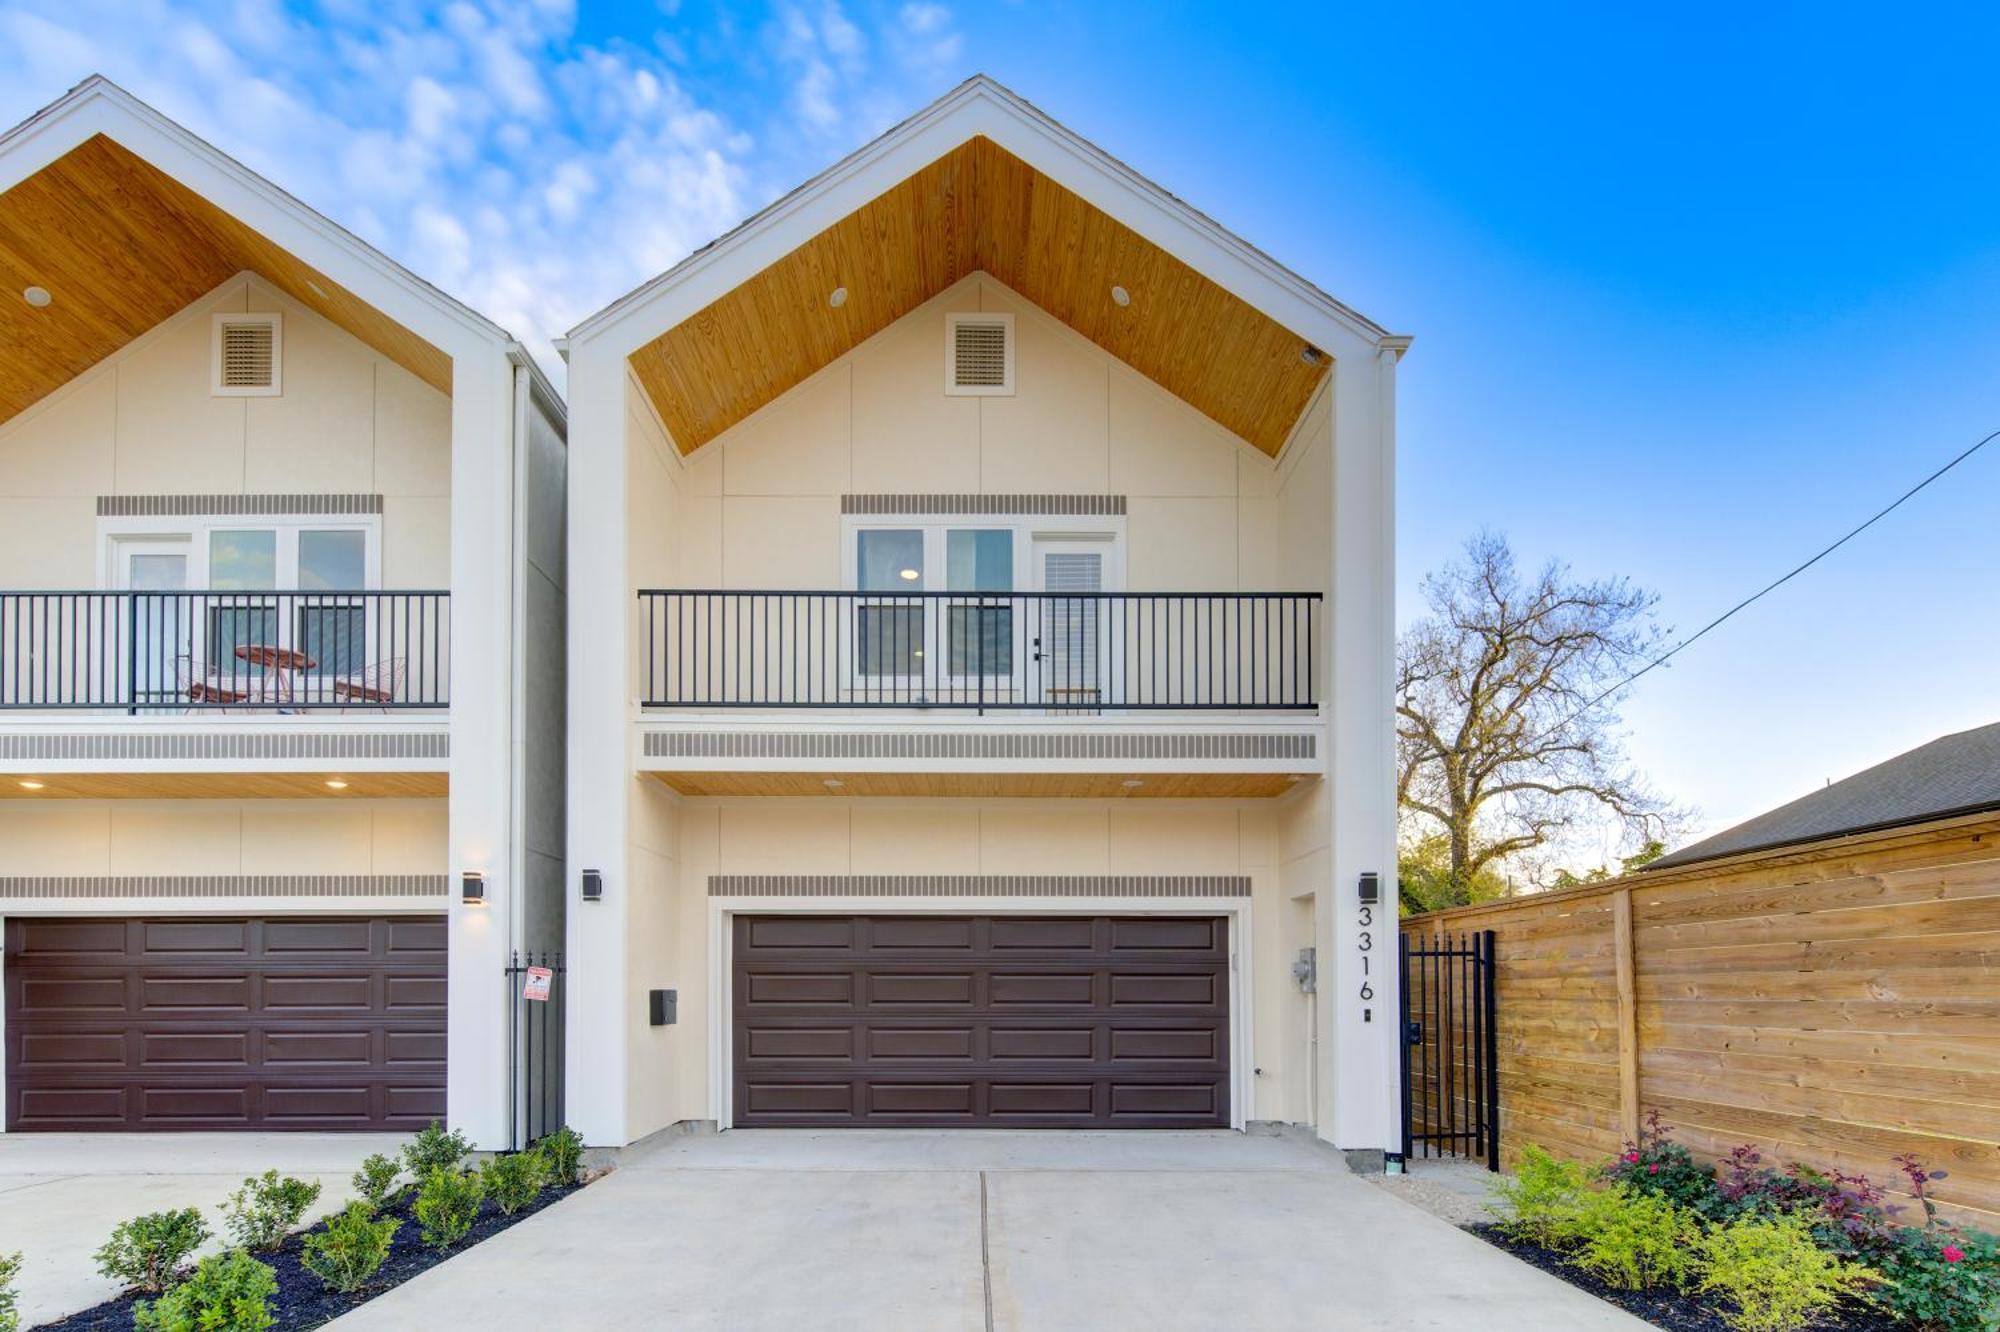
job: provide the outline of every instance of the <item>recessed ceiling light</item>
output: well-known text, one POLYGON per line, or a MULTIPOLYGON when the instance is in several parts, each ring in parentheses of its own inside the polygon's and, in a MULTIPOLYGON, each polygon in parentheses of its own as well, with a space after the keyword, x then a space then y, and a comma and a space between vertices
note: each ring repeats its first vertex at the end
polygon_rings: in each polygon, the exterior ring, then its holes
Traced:
POLYGON ((1304 782, 1307 779, 1305 774, 1289 774, 1286 779, 1288 783, 1295 784, 1304 782))
POLYGON ((52 301, 52 295, 47 289, 37 285, 31 285, 24 289, 22 295, 25 302, 30 306, 36 308, 43 308, 49 306, 52 301))
POLYGON ((920 570, 913 568, 904 568, 899 571, 899 577, 905 581, 917 581, 921 576, 920 570))
POLYGON ((325 781, 326 788, 337 791, 348 789, 349 784, 346 780, 338 778, 330 778, 325 781))
POLYGON ((1111 300, 1119 307, 1128 307, 1131 300, 1130 293, 1121 285, 1113 285, 1110 290, 1111 300))
POLYGON ((1308 345, 1301 349, 1300 358, 1306 365, 1317 365, 1321 363, 1325 355, 1321 350, 1316 347, 1308 345))
POLYGON ((839 308, 845 304, 848 298, 848 290, 843 285, 833 289, 828 298, 829 305, 833 308, 839 308))
POLYGON ((327 292, 316 283, 307 278, 305 284, 311 292, 322 299, 330 299, 327 292))
POLYGON ((830 790, 837 790, 843 788, 845 783, 842 779, 830 777, 823 779, 823 784, 830 790))
POLYGON ((45 788, 45 783, 39 780, 33 779, 20 779, 19 784, 22 789, 32 791, 38 791, 45 788))
POLYGON ((1125 789, 1136 789, 1142 787, 1144 783, 1143 779, 1131 778, 1123 780, 1121 784, 1125 789))

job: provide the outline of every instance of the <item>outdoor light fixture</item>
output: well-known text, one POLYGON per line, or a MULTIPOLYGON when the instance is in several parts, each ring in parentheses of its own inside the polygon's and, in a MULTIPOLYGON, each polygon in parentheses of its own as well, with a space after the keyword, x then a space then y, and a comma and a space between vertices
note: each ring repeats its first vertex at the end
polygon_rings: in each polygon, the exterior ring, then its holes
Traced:
POLYGON ((1122 786, 1127 789, 1136 789, 1142 787, 1144 783, 1143 779, 1133 778, 1129 778, 1122 781, 1122 786))
POLYGON ((1318 365, 1324 358, 1325 354, 1316 347, 1308 345, 1301 349, 1300 358, 1307 366, 1318 365))
POLYGON ((1359 877, 1359 897, 1362 905, 1375 905, 1379 903, 1380 897, 1379 875, 1375 872, 1362 872, 1359 877))
POLYGON ((833 289, 828 298, 829 305, 833 308, 840 308, 845 304, 848 297, 848 291, 843 285, 833 289))
POLYGON ((47 289, 37 285, 31 285, 24 289, 22 295, 25 302, 30 306, 36 308, 44 308, 50 305, 52 301, 52 295, 47 289))
POLYGON ((582 872, 582 896, 585 901, 594 902, 602 900, 603 892, 602 872, 592 869, 587 869, 582 872))
POLYGON ((1131 299, 1130 293, 1121 285, 1113 285, 1110 290, 1110 295, 1114 304, 1122 308, 1129 306, 1131 299))
POLYGON ((330 299, 327 293, 316 283, 309 279, 306 279, 305 284, 312 293, 322 299, 330 299))
POLYGON ((19 784, 22 789, 30 791, 39 791, 45 788, 45 783, 36 779, 20 779, 19 784))
POLYGON ((842 779, 830 777, 823 779, 823 783, 826 788, 830 790, 838 790, 844 787, 845 783, 842 779))
POLYGON ((899 577, 905 581, 917 581, 921 576, 920 570, 913 568, 904 568, 899 571, 899 577))
POLYGON ((483 906, 486 900, 483 873, 471 870, 463 872, 462 879, 461 900, 466 906, 483 906))
POLYGON ((339 791, 346 790, 349 784, 345 779, 337 778, 327 778, 324 784, 329 790, 339 791))

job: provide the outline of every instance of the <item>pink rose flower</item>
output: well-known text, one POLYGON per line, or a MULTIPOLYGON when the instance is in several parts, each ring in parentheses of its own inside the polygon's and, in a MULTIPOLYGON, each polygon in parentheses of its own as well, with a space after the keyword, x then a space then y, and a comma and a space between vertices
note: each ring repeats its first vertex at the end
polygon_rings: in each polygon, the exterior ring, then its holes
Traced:
POLYGON ((1635 1151, 1628 1151, 1623 1158, 1627 1163, 1637 1163, 1639 1159, 1639 1153, 1635 1151))
POLYGON ((1955 1244, 1946 1244, 1942 1250, 1942 1258, 1948 1263, 1956 1264, 1965 1258, 1964 1250, 1955 1244))
POLYGON ((1648 1171, 1649 1175, 1655 1175, 1659 1173, 1660 1167, 1658 1163, 1654 1163, 1648 1166, 1648 1171))

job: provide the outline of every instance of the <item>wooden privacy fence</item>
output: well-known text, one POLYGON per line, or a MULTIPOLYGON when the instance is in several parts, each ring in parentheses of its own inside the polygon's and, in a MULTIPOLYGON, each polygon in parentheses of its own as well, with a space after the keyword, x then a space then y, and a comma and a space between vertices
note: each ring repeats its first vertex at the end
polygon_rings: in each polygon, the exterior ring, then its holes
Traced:
POLYGON ((1642 1114, 1656 1108, 1679 1139, 1704 1156, 1718 1157, 1740 1142, 1756 1143, 1768 1162, 1802 1161, 1896 1183, 1895 1155, 1910 1152, 1950 1175, 1934 1192, 1957 1218, 2000 1232, 2000 816, 1985 814, 1833 840, 1405 919, 1403 933, 1419 937, 1495 931, 1501 1141, 1508 1161, 1528 1142, 1583 1159, 1606 1157, 1637 1132, 1642 1114))

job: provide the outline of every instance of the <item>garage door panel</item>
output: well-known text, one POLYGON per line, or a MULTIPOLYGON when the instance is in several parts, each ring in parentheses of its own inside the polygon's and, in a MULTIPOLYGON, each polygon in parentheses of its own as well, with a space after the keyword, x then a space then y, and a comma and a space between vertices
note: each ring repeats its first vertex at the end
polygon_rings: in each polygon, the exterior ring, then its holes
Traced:
POLYGON ((9 951, 25 958, 60 957, 73 961, 95 958, 112 961, 122 960, 128 949, 127 923, 121 918, 78 920, 34 919, 9 922, 9 931, 19 940, 18 949, 10 943, 9 951))
POLYGON ((974 947, 973 922, 965 918, 908 918, 893 917, 870 919, 868 945, 881 950, 933 950, 947 952, 966 952, 974 947))
POLYGON ((1054 1127, 1197 1127, 1229 1124, 1228 937, 1222 918, 971 916, 736 917, 732 929, 734 1124, 811 1126, 1012 1124, 1054 1127))
POLYGON ((1089 952, 1095 947, 1098 922, 1095 918, 1083 917, 1041 919, 1000 917, 993 919, 991 927, 991 946, 995 952, 1011 952, 1025 950, 1041 950, 1061 952, 1089 952))
POLYGON ((444 1112, 446 955, 432 945, 445 938, 440 917, 333 918, 176 918, 79 921, 17 919, 6 922, 7 1125, 18 1129, 418 1128, 444 1112), (383 948, 400 937, 407 948, 383 948))
POLYGON ((19 1044, 19 1065, 28 1070, 40 1069, 123 1068, 126 1061, 126 1047, 123 1035, 112 1033, 32 1032, 23 1035, 19 1044))
POLYGON ((251 953, 250 924, 244 921, 167 920, 144 922, 139 945, 150 958, 180 954, 224 954, 245 958, 251 953))
MULTIPOLYGON (((24 1003, 34 1011, 68 1016, 91 1015, 123 1015, 127 1007, 127 985, 125 976, 80 976, 44 977, 25 971, 19 982, 19 989, 24 1003)), ((13 986, 14 961, 9 959, 10 990, 13 986)))
POLYGON ((126 1091, 120 1087, 48 1089, 25 1088, 15 1097, 16 1113, 10 1123, 10 1129, 97 1127, 123 1127, 127 1117, 126 1091))
POLYGON ((252 1007, 252 978, 247 975, 183 975, 155 972, 138 977, 139 1010, 146 1015, 162 1015, 182 1010, 221 1011, 236 1014, 248 1014, 252 1007))
POLYGON ((169 1032, 140 1030, 132 1034, 131 1040, 138 1048, 137 1066, 143 1071, 174 1069, 190 1065, 221 1066, 246 1069, 251 1063, 250 1045, 251 1035, 246 1031, 200 1032, 169 1032))

